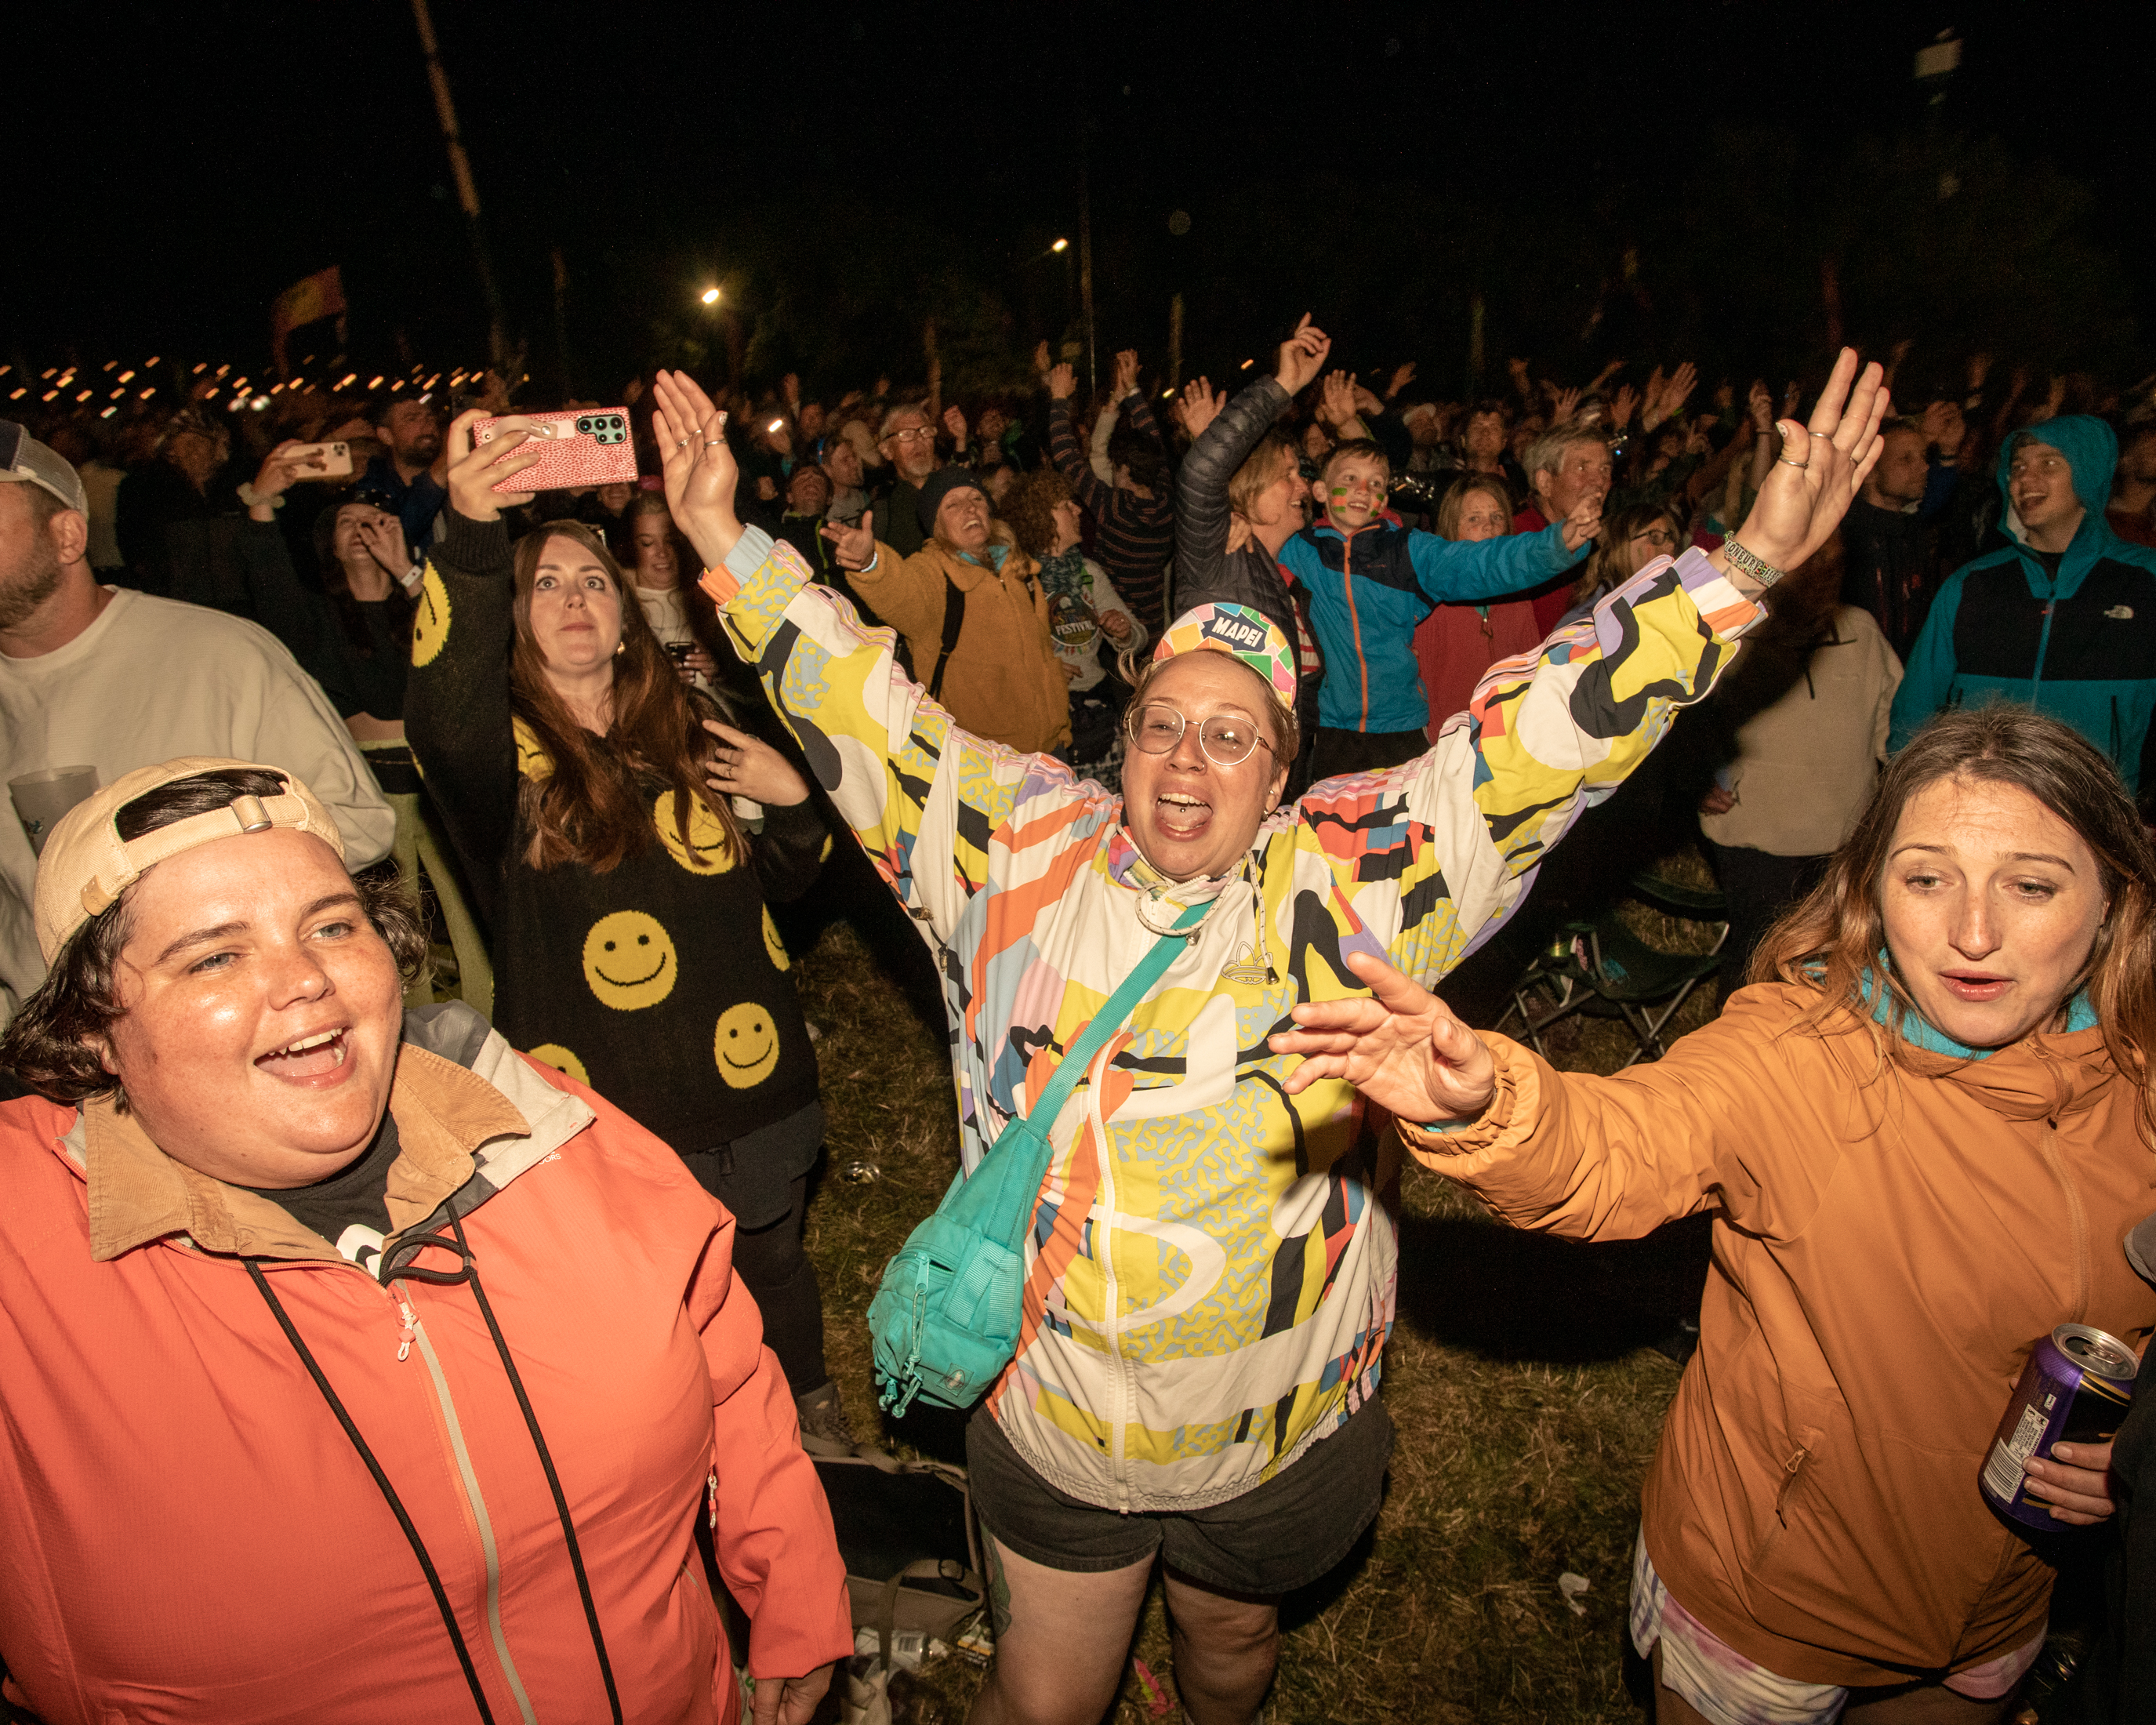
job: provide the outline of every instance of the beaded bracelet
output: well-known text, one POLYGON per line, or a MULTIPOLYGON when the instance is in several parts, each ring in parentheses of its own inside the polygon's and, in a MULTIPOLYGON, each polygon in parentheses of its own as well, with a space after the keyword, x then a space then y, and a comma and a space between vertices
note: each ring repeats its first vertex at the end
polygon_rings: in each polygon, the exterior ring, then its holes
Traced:
POLYGON ((1735 568, 1764 587, 1770 587, 1784 578, 1785 572, 1768 564, 1739 542, 1733 536, 1723 541, 1721 548, 1727 559, 1735 568))

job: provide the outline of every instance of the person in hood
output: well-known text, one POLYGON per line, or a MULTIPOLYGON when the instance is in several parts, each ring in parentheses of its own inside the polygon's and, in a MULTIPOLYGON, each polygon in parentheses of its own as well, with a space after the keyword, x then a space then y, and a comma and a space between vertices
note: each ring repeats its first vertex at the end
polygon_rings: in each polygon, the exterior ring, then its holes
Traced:
POLYGON ((1408 764, 1282 798, 1296 753, 1295 646, 1265 614, 1232 602, 1199 606, 1168 629, 1130 697, 1120 796, 1048 758, 984 741, 894 670, 889 632, 866 630, 790 549, 735 515, 736 475, 717 408, 684 373, 656 382, 669 501, 705 562, 704 584, 868 855, 935 952, 946 989, 962 1163, 970 1178, 1014 1118, 1034 1117, 1053 1154, 1022 1248, 1027 1280, 1015 1353, 966 1426, 970 1478, 992 1572, 997 1661, 970 1717, 974 1725, 1093 1725, 1112 1702, 1155 1565, 1165 1569, 1178 1693, 1192 1717, 1224 1725, 1255 1715, 1274 1671, 1279 1599, 1333 1570, 1378 1512, 1392 1430, 1377 1390, 1396 1296, 1398 1151, 1338 1082, 1291 1102, 1279 1086, 1293 1064, 1264 1045, 1295 1002, 1360 990, 1342 955, 1379 955, 1432 984, 1508 915, 1550 845, 1645 760, 1680 706, 1703 696, 1759 614, 1754 598, 1828 537, 1876 452, 1881 373, 1845 350, 1806 429, 1782 425, 1783 459, 1732 543, 1653 562, 1541 650, 1492 668, 1471 711, 1408 764), (1170 966, 1088 1068, 1082 1103, 1036 1117, 1050 1075, 1165 931, 1188 927, 1170 966))
POLYGON ((344 844, 326 809, 293 774, 239 760, 196 757, 127 773, 58 822, 40 858, 35 916, 49 974, 0 1039, 0 1060, 37 1094, 0 1104, 0 1369, 8 1441, 0 1444, 0 1696, 50 1725, 149 1717, 206 1725, 367 1725, 387 1718, 725 1722, 740 1717, 739 1688, 696 1533, 710 1526, 720 1573, 747 1614, 757 1725, 803 1725, 852 1642, 843 1561, 755 1304, 731 1272, 735 1223, 664 1144, 578 1081, 511 1047, 465 1004, 401 1010, 403 979, 424 960, 425 930, 403 888, 346 873, 344 844))
POLYGON ((1677 1042, 1662 1060, 1610 1077, 1557 1071, 1518 1044, 1469 1030, 1424 988, 1368 957, 1346 961, 1376 998, 1299 1004, 1273 1048, 1309 1056, 1287 1088, 1346 1079, 1396 1115, 1408 1148, 1513 1225, 1576 1239, 1635 1239, 1679 1216, 1713 1215, 1713 1263, 1700 1330, 1645 1484, 1630 1614, 1635 1648, 1655 1661, 1661 1725, 1702 1721, 2003 1721, 2045 1640, 2056 1554, 1990 1509, 1979 1476, 1999 1464, 2066 1528, 2110 1516, 2112 1443, 2060 1445, 2020 1466, 1994 1440, 2010 1389, 2037 1341, 2068 1321, 2097 1326, 2138 1351, 2156 1326, 2156 1296, 2128 1244, 2152 1208, 2156 1101, 2144 1052, 2156 1045, 2156 855, 2128 791, 2100 752, 2066 723, 2001 702, 1934 719, 1902 750, 1820 886, 1770 932, 1722 1016, 1677 1042))
POLYGON ((2123 541, 2106 521, 2106 507, 2118 456, 2116 435, 2101 418, 2076 415, 2056 418, 2010 437, 1999 455, 1998 475, 2010 543, 1970 562, 1945 581, 1910 655, 1893 708, 1890 747, 1899 750, 1936 711, 2001 699, 2020 702, 2066 721, 2106 752, 2135 794, 2156 787, 2148 753, 2156 704, 2156 551, 2123 541))

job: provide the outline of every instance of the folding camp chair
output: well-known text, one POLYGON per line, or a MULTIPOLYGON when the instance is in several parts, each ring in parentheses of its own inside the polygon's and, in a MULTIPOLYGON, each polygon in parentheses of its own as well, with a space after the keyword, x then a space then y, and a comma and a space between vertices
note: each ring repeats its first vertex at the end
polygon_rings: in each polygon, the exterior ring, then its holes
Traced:
POLYGON ((1675 953, 1651 946, 1626 928, 1612 907, 1591 918, 1568 921, 1524 966, 1512 990, 1512 1004, 1495 1028, 1505 1033, 1517 1018, 1523 1040, 1547 1058, 1543 1035, 1553 1025, 1573 1014, 1623 1021, 1638 1045, 1622 1064, 1660 1058, 1666 1050, 1661 1033, 1699 983, 1718 971, 1720 947, 1727 937, 1726 905, 1722 894, 1642 874, 1630 882, 1630 896, 1673 917, 1718 925, 1711 950, 1700 953, 1675 953))

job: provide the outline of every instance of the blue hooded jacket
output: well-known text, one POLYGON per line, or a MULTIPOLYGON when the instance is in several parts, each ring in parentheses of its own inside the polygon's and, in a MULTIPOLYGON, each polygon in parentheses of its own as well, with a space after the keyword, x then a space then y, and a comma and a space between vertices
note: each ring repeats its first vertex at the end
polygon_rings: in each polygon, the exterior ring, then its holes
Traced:
MULTIPOLYGON (((2053 578, 2025 543, 2018 542, 1978 557, 1946 581, 1913 647, 1892 707, 1890 748, 1901 749, 1932 715, 1944 709, 2003 699, 2025 703, 2071 724, 2109 755, 2131 790, 2156 785, 2156 762, 2143 763, 2156 710, 2156 552, 2120 540, 2104 519, 2118 447, 2111 427, 2092 416, 2064 416, 2041 424, 2025 434, 2066 455, 2085 515, 2053 578)), ((2009 473, 2018 434, 2000 449, 1996 474, 2002 496, 2011 508, 2009 473)))

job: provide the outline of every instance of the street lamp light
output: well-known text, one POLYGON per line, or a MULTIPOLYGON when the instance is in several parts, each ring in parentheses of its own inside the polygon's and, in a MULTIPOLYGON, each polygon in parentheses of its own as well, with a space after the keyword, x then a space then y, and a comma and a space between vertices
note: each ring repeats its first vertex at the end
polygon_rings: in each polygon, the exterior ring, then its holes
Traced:
POLYGON ((715 285, 706 289, 700 296, 702 304, 707 306, 716 305, 721 297, 721 290, 715 285))
POLYGON ((1061 253, 1067 250, 1070 243, 1066 238, 1059 238, 1051 244, 1050 251, 1056 253, 1061 253))

